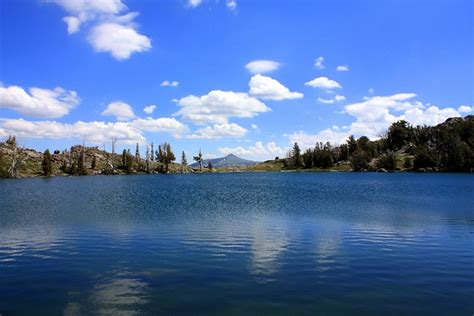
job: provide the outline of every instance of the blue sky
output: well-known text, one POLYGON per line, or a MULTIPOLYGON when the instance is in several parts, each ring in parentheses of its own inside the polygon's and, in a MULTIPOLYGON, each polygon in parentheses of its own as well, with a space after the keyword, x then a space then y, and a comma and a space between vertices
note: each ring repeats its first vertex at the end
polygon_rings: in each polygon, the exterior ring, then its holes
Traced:
POLYGON ((304 147, 311 146, 317 141, 342 142, 349 135, 376 137, 394 120, 405 119, 414 124, 436 125, 449 117, 472 114, 474 83, 473 19, 474 5, 472 1, 451 0, 417 1, 338 1, 173 0, 151 1, 102 0, 98 1, 76 0, 0 0, 0 137, 16 133, 22 145, 39 149, 62 149, 84 140, 89 145, 109 145, 112 138, 117 138, 121 147, 131 147, 138 141, 144 149, 145 143, 170 141, 176 151, 185 150, 190 156, 201 148, 208 157, 221 156, 230 152, 249 158, 261 160, 284 155, 292 142, 297 141, 304 147))

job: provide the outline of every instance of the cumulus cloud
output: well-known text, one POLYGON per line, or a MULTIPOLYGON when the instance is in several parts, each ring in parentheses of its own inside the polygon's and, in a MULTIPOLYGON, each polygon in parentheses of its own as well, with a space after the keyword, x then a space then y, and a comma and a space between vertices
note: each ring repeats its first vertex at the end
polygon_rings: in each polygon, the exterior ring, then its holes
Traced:
POLYGON ((226 5, 229 10, 233 11, 237 9, 237 1, 235 0, 226 0, 226 5))
POLYGON ((345 96, 341 95, 337 95, 333 98, 329 99, 320 98, 320 96, 317 100, 318 102, 326 104, 335 104, 333 103, 344 101, 346 99, 345 96))
POLYGON ((163 87, 178 87, 179 83, 178 81, 170 81, 166 80, 161 83, 162 88, 163 87))
POLYGON ((355 121, 345 128, 339 129, 327 129, 315 134, 308 133, 301 131, 289 135, 290 141, 301 143, 302 147, 313 147, 316 141, 320 141, 324 142, 328 141, 338 144, 345 142, 349 135, 354 135, 358 137, 364 135, 372 139, 376 139, 394 122, 400 120, 405 120, 414 125, 436 125, 441 123, 451 117, 459 117, 460 113, 453 108, 440 108, 434 105, 427 105, 415 100, 416 94, 412 93, 401 93, 389 96, 381 96, 367 97, 361 102, 350 104, 345 107, 345 113, 354 117, 355 121))
POLYGON ((101 115, 106 116, 115 116, 117 120, 122 121, 126 121, 131 119, 135 117, 132 107, 128 104, 124 102, 118 101, 109 104, 105 110, 101 113, 101 115))
POLYGON ((210 139, 226 137, 242 137, 247 133, 247 129, 244 128, 234 123, 216 124, 198 130, 193 134, 188 136, 188 138, 193 139, 210 139))
POLYGON ((316 59, 315 60, 314 66, 318 69, 324 69, 324 57, 321 56, 316 59))
POLYGON ((328 89, 342 88, 342 86, 337 82, 328 78, 329 77, 319 77, 305 83, 306 86, 323 89, 328 89))
POLYGON ((94 27, 89 34, 88 40, 97 52, 109 52, 112 56, 118 60, 122 60, 130 58, 131 54, 137 52, 141 52, 149 50, 151 47, 151 42, 149 38, 140 34, 130 25, 124 25, 116 23, 103 23, 94 27))
POLYGON ((290 92, 290 90, 279 82, 273 78, 257 74, 252 77, 249 83, 250 90, 249 93, 251 95, 263 99, 277 100, 292 99, 298 99, 303 98, 303 94, 296 92, 290 92))
POLYGON ((458 110, 459 113, 469 113, 473 111, 473 108, 471 106, 463 105, 459 107, 458 110))
POLYGON ((228 119, 231 117, 248 118, 253 117, 261 113, 270 111, 270 108, 257 99, 245 93, 241 93, 229 91, 213 90, 207 94, 199 97, 199 96, 190 95, 183 98, 179 99, 177 103, 181 108, 175 115, 179 115, 184 119, 198 123, 217 123, 221 124, 228 123, 228 119))
POLYGON ((271 159, 277 156, 283 157, 287 153, 287 149, 277 146, 275 142, 270 142, 265 145, 262 141, 257 141, 254 146, 244 147, 219 147, 218 152, 224 155, 233 154, 247 158, 252 159, 258 160, 267 159, 271 159))
POLYGON ((115 138, 121 143, 128 144, 145 141, 144 132, 159 132, 168 133, 177 138, 181 137, 187 130, 187 126, 173 118, 160 118, 158 119, 139 119, 129 122, 102 122, 100 121, 86 122, 79 121, 71 124, 52 121, 29 121, 22 119, 0 119, 0 130, 2 130, 7 134, 13 134, 19 137, 32 138, 63 139, 79 139, 98 144, 110 141, 110 139, 115 138))
POLYGON ((128 123, 122 122, 113 123, 101 122, 78 122, 71 124, 61 123, 54 121, 28 121, 21 119, 9 119, 0 121, 2 128, 10 134, 18 135, 18 137, 33 138, 62 139, 83 139, 88 142, 97 143, 103 143, 108 141, 113 138, 117 138, 118 141, 125 143, 144 142, 144 138, 139 130, 130 127, 128 123))
POLYGON ((67 28, 68 34, 72 34, 78 32, 80 27, 81 22, 77 17, 71 16, 67 16, 63 18, 63 21, 67 24, 67 28))
POLYGON ((337 66, 336 70, 339 71, 349 71, 349 66, 347 65, 340 65, 338 66, 337 66))
POLYGON ((75 91, 68 91, 60 87, 58 87, 52 90, 33 87, 29 89, 29 93, 19 86, 14 86, 4 87, 0 86, 0 108, 8 108, 16 111, 22 114, 34 117, 43 118, 58 118, 67 114, 80 103, 80 99, 75 91))
POLYGON ((66 23, 68 33, 73 34, 80 30, 81 25, 91 26, 87 37, 89 42, 97 52, 108 52, 118 60, 129 59, 132 53, 148 51, 151 47, 151 40, 146 36, 138 33, 137 26, 133 21, 139 14, 135 12, 124 13, 129 10, 121 0, 103 0, 99 1, 79 0, 53 0, 53 2, 61 6, 69 15, 62 19, 66 23))
POLYGON ((149 132, 159 132, 168 133, 172 135, 176 138, 180 138, 182 135, 188 131, 188 127, 184 124, 178 121, 174 118, 159 118, 155 119, 149 118, 144 119, 136 119, 130 122, 129 125, 130 126, 137 129, 137 130, 149 132))
POLYGON ((148 114, 152 114, 155 110, 156 109, 156 105, 148 105, 150 106, 146 106, 143 110, 144 112, 148 114))
POLYGON ((197 7, 202 4, 202 0, 188 0, 187 3, 188 7, 194 8, 197 7))
POLYGON ((255 74, 259 74, 268 73, 276 70, 280 68, 280 63, 274 61, 268 60, 254 60, 256 61, 249 62, 245 67, 250 73, 255 74))

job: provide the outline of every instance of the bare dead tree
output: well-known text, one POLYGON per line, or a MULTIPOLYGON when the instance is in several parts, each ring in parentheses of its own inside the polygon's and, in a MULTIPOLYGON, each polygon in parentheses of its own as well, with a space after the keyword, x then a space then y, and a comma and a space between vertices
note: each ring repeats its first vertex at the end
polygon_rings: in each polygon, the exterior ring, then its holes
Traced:
POLYGON ((20 169, 22 162, 26 159, 27 155, 23 148, 18 148, 15 143, 14 149, 13 147, 12 159, 11 164, 8 170, 9 175, 13 178, 17 178, 19 175, 20 169))
POLYGON ((112 172, 116 171, 115 170, 115 146, 117 139, 115 136, 113 139, 112 137, 112 151, 111 164, 112 172))

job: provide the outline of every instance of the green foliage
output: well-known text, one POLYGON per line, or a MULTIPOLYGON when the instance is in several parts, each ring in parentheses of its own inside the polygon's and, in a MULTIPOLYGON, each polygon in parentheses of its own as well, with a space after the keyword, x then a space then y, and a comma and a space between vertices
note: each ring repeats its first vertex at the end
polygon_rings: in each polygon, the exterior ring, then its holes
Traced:
POLYGON ((87 175, 88 173, 85 164, 85 151, 84 146, 82 146, 81 151, 77 160, 77 173, 75 173, 73 174, 80 175, 87 175))
POLYGON ((350 160, 351 164, 352 167, 354 171, 362 171, 367 169, 369 160, 366 153, 361 150, 357 149, 352 155, 350 160))
POLYGON ((409 144, 413 140, 414 132, 412 126, 407 122, 403 120, 393 123, 389 128, 387 134, 386 145, 389 150, 393 151, 400 150, 404 146, 409 144))
POLYGON ((302 166, 303 160, 302 162, 301 150, 297 142, 295 142, 293 147, 291 159, 292 160, 292 164, 295 168, 299 168, 302 166))
POLYGON ((302 157, 303 158, 304 168, 310 169, 308 168, 313 168, 313 152, 311 149, 307 149, 304 153, 302 157))
POLYGON ((188 168, 188 164, 186 156, 184 151, 182 151, 181 160, 181 172, 183 172, 188 168))
POLYGON ((328 141, 327 143, 323 145, 323 143, 316 143, 315 150, 314 148, 313 162, 313 166, 317 168, 329 168, 333 166, 334 164, 332 147, 328 141))
POLYGON ((377 166, 378 168, 382 168, 388 170, 395 170, 397 167, 397 154, 394 152, 386 152, 380 156, 377 162, 377 166))
POLYGON ((1 178, 5 178, 9 177, 8 170, 8 166, 7 157, 1 150, 0 153, 0 176, 1 178))
POLYGON ((52 157, 49 150, 47 149, 46 149, 43 155, 42 166, 42 171, 44 176, 51 176, 52 174, 52 157))
POLYGON ((176 158, 169 143, 165 142, 159 146, 159 153, 160 151, 159 158, 159 162, 163 164, 164 164, 165 168, 162 172, 167 173, 169 172, 169 164, 176 160, 176 158))
POLYGON ((403 161, 403 166, 405 169, 409 169, 413 168, 413 162, 412 158, 408 157, 405 157, 403 161))
POLYGON ((135 160, 134 156, 131 154, 130 150, 126 150, 124 149, 122 153, 121 164, 121 169, 125 171, 127 174, 131 174, 133 172, 133 168, 135 160))

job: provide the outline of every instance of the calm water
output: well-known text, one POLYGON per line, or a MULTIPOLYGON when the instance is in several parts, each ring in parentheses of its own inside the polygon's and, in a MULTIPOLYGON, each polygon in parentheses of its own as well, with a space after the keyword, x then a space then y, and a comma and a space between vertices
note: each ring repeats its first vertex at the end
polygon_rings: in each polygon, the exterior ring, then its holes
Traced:
POLYGON ((111 176, 10 180, 0 180, 0 315, 88 315, 93 314, 134 315, 316 315, 472 315, 474 311, 474 176, 455 174, 267 173, 151 176, 111 176))

